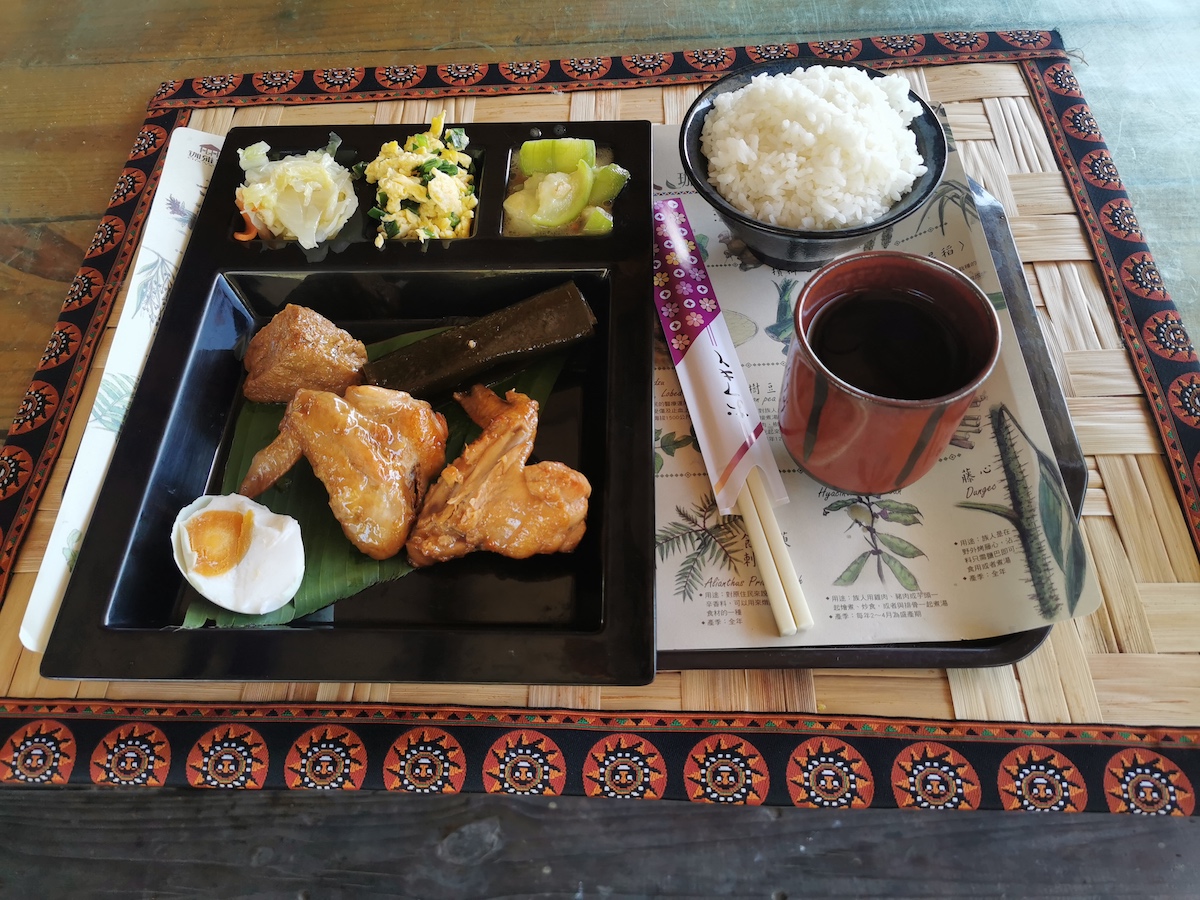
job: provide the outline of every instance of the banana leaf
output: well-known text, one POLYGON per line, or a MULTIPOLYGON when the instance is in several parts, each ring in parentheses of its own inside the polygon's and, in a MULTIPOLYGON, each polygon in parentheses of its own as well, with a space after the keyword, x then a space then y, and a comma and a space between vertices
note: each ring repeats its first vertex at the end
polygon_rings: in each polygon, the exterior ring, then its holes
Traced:
MULTIPOLYGON (((390 559, 377 561, 360 552, 345 536, 328 505, 328 493, 303 458, 291 471, 256 500, 277 513, 292 516, 300 523, 305 553, 305 575, 296 596, 279 610, 263 615, 245 615, 224 609, 196 595, 190 601, 181 627, 198 628, 212 621, 217 627, 279 626, 317 612, 372 585, 402 577, 412 570, 403 551, 390 559)), ((275 439, 286 405, 246 402, 239 411, 222 482, 222 493, 235 493, 249 467, 254 454, 275 439)), ((544 405, 565 362, 565 352, 539 359, 517 374, 489 385, 502 394, 512 387, 544 405)), ((455 460, 464 446, 481 431, 452 399, 434 407, 446 417, 448 428, 446 460, 455 460)), ((368 357, 373 359, 442 329, 406 334, 368 347, 368 357)))

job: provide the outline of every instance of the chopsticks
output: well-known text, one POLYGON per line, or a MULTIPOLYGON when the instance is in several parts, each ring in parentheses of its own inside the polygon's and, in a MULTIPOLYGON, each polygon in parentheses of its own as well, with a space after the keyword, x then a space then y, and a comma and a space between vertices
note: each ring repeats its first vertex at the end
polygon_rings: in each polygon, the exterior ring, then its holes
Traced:
POLYGON ((804 595, 759 468, 755 467, 748 472, 746 483, 738 497, 737 508, 742 517, 777 626, 781 636, 789 636, 813 626, 813 620, 804 595))
POLYGON ((774 497, 784 503, 787 495, 734 344, 695 240, 682 198, 663 198, 654 201, 655 234, 655 305, 720 511, 737 512, 742 516, 780 635, 787 637, 814 625, 774 510, 774 497))

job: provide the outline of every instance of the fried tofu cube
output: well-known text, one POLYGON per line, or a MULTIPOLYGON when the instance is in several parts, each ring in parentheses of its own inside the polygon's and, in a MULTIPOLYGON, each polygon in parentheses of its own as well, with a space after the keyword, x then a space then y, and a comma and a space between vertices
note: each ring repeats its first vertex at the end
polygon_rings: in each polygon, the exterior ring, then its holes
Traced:
POLYGON ((361 370, 367 359, 365 345, 323 316, 309 308, 288 304, 250 340, 243 363, 248 374, 243 386, 244 397, 254 402, 289 402, 300 388, 332 392, 341 396, 348 387, 362 383, 361 370))

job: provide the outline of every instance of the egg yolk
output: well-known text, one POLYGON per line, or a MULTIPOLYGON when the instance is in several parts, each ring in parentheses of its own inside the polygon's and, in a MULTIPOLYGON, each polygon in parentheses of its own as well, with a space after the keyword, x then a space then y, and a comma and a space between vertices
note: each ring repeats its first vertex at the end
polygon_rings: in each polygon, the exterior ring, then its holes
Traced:
POLYGON ((219 575, 232 570, 245 555, 250 545, 253 532, 253 510, 247 510, 243 513, 230 510, 208 510, 193 516, 185 526, 191 548, 196 557, 193 571, 203 576, 219 575))

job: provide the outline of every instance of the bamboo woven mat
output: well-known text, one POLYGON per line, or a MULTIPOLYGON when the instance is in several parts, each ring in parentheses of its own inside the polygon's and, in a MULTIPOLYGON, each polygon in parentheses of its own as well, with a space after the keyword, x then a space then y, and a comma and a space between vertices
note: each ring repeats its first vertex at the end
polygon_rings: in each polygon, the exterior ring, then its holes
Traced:
MULTIPOLYGON (((111 343, 111 324, 99 346, 77 410, 15 565, 0 616, 0 692, 12 699, 100 699, 117 703, 374 703, 626 710, 813 713, 918 718, 1179 725, 1200 723, 1200 566, 1150 408, 1114 320, 1094 251, 1020 65, 1006 61, 900 68, 920 95, 945 105, 966 170, 1006 207, 1059 380, 1089 468, 1089 484, 1082 516, 1089 551, 1104 594, 1104 604, 1092 617, 1060 624, 1032 655, 1016 664, 984 669, 662 671, 650 686, 621 688, 482 685, 54 682, 39 677, 40 655, 22 650, 17 631, 111 343)), ((196 110, 187 125, 219 134, 236 125, 340 123, 424 123, 441 108, 456 122, 535 120, 641 119, 677 124, 702 85, 682 84, 620 89, 303 105, 225 106, 196 110)))

